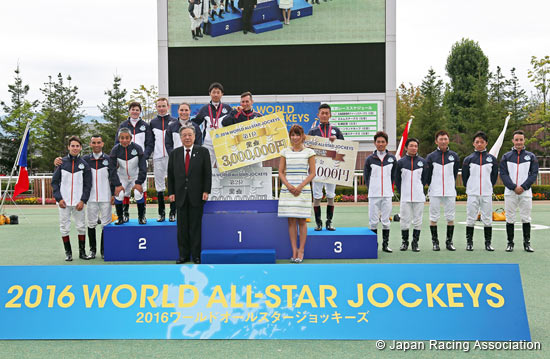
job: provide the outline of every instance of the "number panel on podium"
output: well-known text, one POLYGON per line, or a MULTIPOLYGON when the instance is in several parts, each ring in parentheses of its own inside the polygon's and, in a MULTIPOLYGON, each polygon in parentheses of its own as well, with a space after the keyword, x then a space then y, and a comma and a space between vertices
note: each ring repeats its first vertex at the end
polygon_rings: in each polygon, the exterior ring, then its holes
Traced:
POLYGON ((104 247, 105 261, 141 261, 164 260, 177 260, 179 256, 177 244, 177 227, 175 222, 160 222, 150 219, 146 225, 139 225, 136 219, 132 219, 127 223, 120 225, 110 224, 104 228, 104 247))

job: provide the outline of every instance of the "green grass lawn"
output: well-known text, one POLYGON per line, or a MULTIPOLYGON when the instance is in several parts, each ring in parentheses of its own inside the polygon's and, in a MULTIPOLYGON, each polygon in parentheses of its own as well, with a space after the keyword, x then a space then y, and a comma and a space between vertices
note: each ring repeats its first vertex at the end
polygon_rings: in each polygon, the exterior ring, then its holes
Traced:
MULTIPOLYGON (((542 351, 523 352, 489 351, 472 351, 468 353, 452 351, 393 352, 389 350, 377 351, 374 341, 250 340, 187 340, 177 341, 155 340, 83 340, 0 341, 0 358, 170 358, 174 357, 245 358, 272 357, 359 358, 396 357, 425 358, 453 358, 461 356, 472 358, 548 358, 546 347, 550 345, 549 322, 550 299, 547 278, 550 268, 548 232, 550 204, 535 202, 532 215, 534 228, 532 232, 532 244, 536 253, 524 253, 521 243, 521 231, 516 231, 516 250, 512 253, 504 252, 506 242, 504 224, 495 222, 493 236, 495 252, 489 253, 483 249, 483 230, 474 231, 474 252, 465 252, 465 225, 465 204, 460 202, 457 206, 457 222, 454 240, 457 252, 443 250, 437 253, 431 250, 426 207, 420 245, 421 253, 399 252, 400 232, 398 223, 392 223, 390 245, 395 251, 391 254, 381 253, 377 260, 345 260, 350 263, 519 263, 522 279, 532 340, 541 342, 542 351)), ((7 206, 7 214, 20 214, 20 224, 0 226, 0 265, 113 265, 129 263, 105 263, 100 259, 83 261, 76 258, 72 263, 64 262, 64 252, 59 233, 57 210, 54 206, 28 206, 20 210, 7 206)), ((335 226, 366 226, 368 222, 367 205, 340 205, 335 209, 335 226)), ((310 263, 342 263, 342 260, 306 260, 303 265, 310 263)), ((155 220, 156 208, 152 205, 148 207, 149 220, 155 220)), ((71 235, 73 254, 77 254, 76 232, 71 235)), ((74 317, 74 321, 86 321, 86 316, 74 317)), ((130 217, 136 218, 137 214, 133 204, 130 217)), ((444 226, 440 225, 440 238, 444 238, 444 226)), ((393 213, 397 213, 399 207, 395 206, 393 213)), ((131 262, 147 264, 152 262, 131 262)), ((173 262, 160 262, 169 265, 173 262)))

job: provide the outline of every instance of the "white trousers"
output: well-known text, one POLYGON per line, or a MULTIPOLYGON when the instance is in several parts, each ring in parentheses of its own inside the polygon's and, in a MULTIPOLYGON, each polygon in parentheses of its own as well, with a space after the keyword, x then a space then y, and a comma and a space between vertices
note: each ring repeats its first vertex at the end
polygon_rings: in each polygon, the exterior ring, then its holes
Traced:
POLYGON ((325 189, 327 199, 328 198, 334 198, 335 196, 335 191, 336 185, 334 184, 320 182, 316 181, 312 181, 313 183, 313 195, 314 199, 322 199, 323 195, 323 186, 325 189))
POLYGON ((215 168, 215 164, 217 169, 217 162, 214 149, 212 146, 206 145, 203 144, 203 147, 207 148, 209 152, 210 156, 211 167, 214 168, 215 168))
POLYGON ((522 223, 531 223, 532 197, 528 196, 521 196, 514 193, 514 194, 504 196, 505 201, 506 223, 514 223, 516 220, 516 214, 519 206, 519 212, 520 218, 522 223))
POLYGON ((88 228, 95 228, 97 225, 98 217, 101 221, 101 227, 103 228, 111 222, 112 218, 112 207, 110 202, 90 202, 90 200, 87 204, 87 216, 88 228))
POLYGON ((390 229, 390 222, 389 218, 391 214, 392 206, 392 197, 369 197, 369 223, 370 229, 374 230, 377 229, 378 222, 381 222, 383 229, 390 229))
MULTIPOLYGON (((137 176, 132 178, 128 179, 128 177, 123 176, 120 180, 123 187, 123 189, 116 198, 119 201, 123 201, 124 197, 130 197, 132 188, 135 184, 136 179, 137 181, 137 176)), ((137 201, 142 199, 144 194, 134 189, 134 199, 137 201)), ((146 190, 146 186, 144 181, 143 186, 144 193, 146 190)))
POLYGON ((79 235, 86 235, 85 212, 85 208, 79 211, 76 210, 76 206, 67 206, 66 208, 62 208, 58 206, 59 212, 60 231, 62 236, 66 236, 70 234, 71 224, 71 215, 74 220, 77 231, 79 235))
POLYGON ((448 222, 454 221, 455 217, 455 208, 456 196, 430 196, 429 200, 430 204, 429 209, 429 216, 431 222, 437 222, 440 217, 440 207, 443 206, 444 210, 445 217, 448 222))
POLYGON ((481 214, 481 220, 485 227, 490 227, 492 224, 492 196, 484 196, 468 195, 467 202, 466 215, 467 213, 466 225, 470 227, 474 226, 476 219, 477 221, 478 214, 481 214))
POLYGON ((164 192, 166 189, 166 182, 168 162, 169 157, 162 157, 153 160, 154 174, 155 188, 157 192, 164 192))
POLYGON ((402 230, 409 230, 412 221, 413 229, 420 230, 422 226, 422 221, 424 206, 424 202, 401 202, 400 207, 400 226, 402 230))

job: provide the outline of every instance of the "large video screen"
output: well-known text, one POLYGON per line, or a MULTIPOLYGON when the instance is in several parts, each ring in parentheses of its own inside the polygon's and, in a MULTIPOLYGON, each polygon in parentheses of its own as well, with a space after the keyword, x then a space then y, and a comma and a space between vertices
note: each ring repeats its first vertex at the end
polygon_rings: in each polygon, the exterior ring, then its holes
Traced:
POLYGON ((318 5, 315 0, 257 0, 257 6, 251 11, 238 8, 249 1, 227 0, 230 4, 217 0, 212 1, 218 4, 214 10, 211 0, 168 0, 167 18, 168 40, 168 92, 171 97, 207 95, 208 84, 215 81, 222 82, 225 88, 225 93, 235 95, 250 90, 254 95, 376 93, 385 93, 386 54, 385 39, 386 14, 385 0, 320 0, 318 5), (285 24, 282 7, 286 7, 289 2, 291 7, 289 24, 285 24), (248 14, 251 14, 250 22, 252 30, 245 33, 248 14))

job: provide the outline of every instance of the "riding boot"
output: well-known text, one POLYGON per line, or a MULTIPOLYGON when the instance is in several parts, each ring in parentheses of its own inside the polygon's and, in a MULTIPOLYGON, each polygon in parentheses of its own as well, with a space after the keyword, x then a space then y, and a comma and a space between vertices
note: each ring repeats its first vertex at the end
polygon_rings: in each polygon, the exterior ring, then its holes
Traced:
POLYGON ((453 244, 454 225, 447 225, 446 240, 446 249, 451 251, 455 251, 456 249, 453 244))
POLYGON ((91 258, 86 254, 85 250, 86 236, 84 235, 80 235, 79 233, 78 237, 79 249, 79 258, 84 260, 88 260, 91 258))
POLYGON ((413 239, 411 245, 412 251, 414 252, 418 252, 421 250, 418 248, 418 244, 421 231, 416 229, 414 229, 413 232, 413 239))
MULTIPOLYGON (((129 204, 123 204, 123 217, 124 223, 128 222, 129 220, 129 204)), ((128 200, 129 202, 129 197, 128 200)))
POLYGON ((409 231, 408 229, 406 230, 402 230, 402 244, 400 248, 400 251, 405 251, 408 249, 409 243, 409 231))
POLYGON ((123 206, 125 205, 121 204, 115 204, 116 213, 118 218, 116 222, 115 221, 115 225, 120 225, 125 223, 124 219, 123 206))
POLYGON ((512 252, 514 248, 514 223, 508 223, 507 221, 506 225, 507 241, 508 243, 506 249, 507 252, 512 252))
POLYGON ((382 249, 384 252, 391 253, 393 252, 391 248, 389 248, 389 241, 390 229, 382 229, 382 234, 383 240, 382 249))
POLYGON ((137 203, 138 211, 138 220, 139 224, 145 224, 147 223, 146 214, 146 209, 144 201, 143 203, 137 203))
POLYGON ((484 227, 485 246, 485 249, 488 251, 494 251, 494 249, 491 245, 492 237, 492 227, 484 227))
POLYGON ((314 211, 316 224, 315 231, 322 231, 323 223, 321 219, 321 207, 319 206, 314 206, 314 211))
POLYGON ((469 251, 473 251, 473 239, 474 227, 471 227, 467 226, 466 229, 466 237, 467 243, 466 250, 469 251))
POLYGON ((104 259, 104 231, 102 230, 101 236, 101 240, 100 247, 101 258, 104 259))
POLYGON ((175 202, 171 202, 170 204, 169 221, 171 222, 175 222, 176 220, 176 204, 175 202))
POLYGON ((62 236, 62 240, 64 245, 65 253, 66 256, 65 261, 72 261, 72 251, 70 241, 70 237, 68 236, 62 236))
POLYGON ((327 212, 326 229, 330 231, 335 231, 335 229, 333 225, 332 226, 332 222, 334 211, 334 206, 332 205, 327 205, 327 212))
POLYGON ((438 236, 437 229, 437 225, 433 226, 430 226, 430 228, 432 239, 433 251, 438 251, 440 250, 438 236))
POLYGON ((158 205, 158 212, 159 216, 157 220, 157 222, 164 222, 165 220, 165 205, 164 192, 162 191, 158 192, 157 191, 158 205))
POLYGON ((89 254, 90 259, 95 259, 96 255, 96 229, 94 228, 88 228, 88 236, 90 252, 90 256, 89 254))
POLYGON ((531 224, 529 223, 523 223, 523 232, 524 250, 527 252, 534 252, 534 250, 530 245, 530 236, 531 224))

